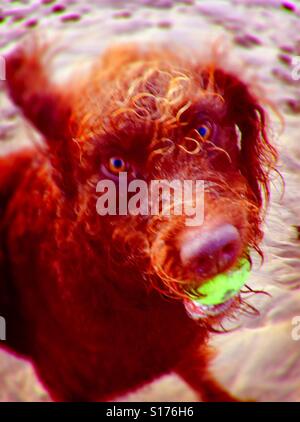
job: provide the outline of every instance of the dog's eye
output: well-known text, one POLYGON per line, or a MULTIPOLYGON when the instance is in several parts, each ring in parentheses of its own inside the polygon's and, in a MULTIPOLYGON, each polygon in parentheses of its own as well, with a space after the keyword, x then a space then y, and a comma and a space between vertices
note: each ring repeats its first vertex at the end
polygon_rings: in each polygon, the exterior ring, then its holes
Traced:
POLYGON ((211 134, 211 128, 209 124, 201 124, 201 125, 197 127, 197 131, 203 140, 207 140, 211 134))
POLYGON ((125 161, 122 158, 118 157, 111 157, 109 160, 108 164, 108 168, 111 173, 116 174, 117 174, 126 170, 127 166, 125 161))

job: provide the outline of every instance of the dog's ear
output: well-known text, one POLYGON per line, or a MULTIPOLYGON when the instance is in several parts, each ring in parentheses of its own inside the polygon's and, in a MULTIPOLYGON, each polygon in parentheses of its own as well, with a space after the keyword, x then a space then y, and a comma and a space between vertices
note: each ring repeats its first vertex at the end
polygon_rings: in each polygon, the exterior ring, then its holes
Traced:
POLYGON ((78 148, 71 140, 69 127, 70 117, 72 113, 71 103, 68 92, 64 92, 63 88, 55 84, 51 79, 51 48, 47 43, 43 43, 33 37, 22 44, 6 56, 6 84, 8 93, 13 101, 21 110, 23 114, 31 123, 43 136, 48 147, 48 151, 55 173, 58 185, 68 193, 74 193, 76 190, 74 179, 74 173, 76 170, 76 162, 78 165, 78 148))
POLYGON ((214 73, 214 81, 217 89, 224 99, 227 109, 227 115, 229 120, 238 127, 241 135, 240 167, 242 173, 248 180, 253 192, 256 203, 261 207, 264 197, 268 202, 269 196, 269 172, 274 168, 277 158, 277 154, 276 150, 271 144, 268 138, 267 131, 266 113, 259 100, 250 90, 247 84, 243 82, 236 76, 217 68, 214 73))
POLYGON ((67 101, 67 96, 62 93, 50 79, 51 67, 51 55, 47 53, 50 48, 47 44, 42 44, 35 38, 26 41, 11 52, 5 57, 6 71, 6 84, 10 97, 18 107, 20 107, 25 117, 48 139, 54 141, 61 140, 66 134, 67 122, 71 112, 70 104, 67 101))

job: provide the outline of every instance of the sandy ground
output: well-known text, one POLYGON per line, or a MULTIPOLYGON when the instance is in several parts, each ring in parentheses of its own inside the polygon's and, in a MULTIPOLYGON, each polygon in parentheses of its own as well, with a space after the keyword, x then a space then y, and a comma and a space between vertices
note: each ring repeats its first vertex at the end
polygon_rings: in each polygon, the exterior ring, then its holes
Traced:
MULTIPOLYGON (((300 225, 300 146, 299 142, 300 80, 293 80, 293 57, 300 56, 300 2, 283 2, 272 0, 195 1, 191 0, 173 1, 169 0, 111 1, 92 0, 88 2, 67 0, 58 1, 38 1, 0 2, 0 53, 8 50, 26 34, 36 30, 48 37, 55 37, 64 48, 55 65, 62 71, 57 73, 62 78, 76 65, 82 65, 105 48, 109 43, 132 40, 158 42, 162 40, 180 43, 183 48, 188 49, 192 46, 198 50, 206 52, 211 41, 217 40, 228 53, 228 65, 239 70, 243 78, 260 84, 263 92, 284 119, 284 129, 277 114, 271 113, 271 125, 274 140, 280 151, 279 168, 285 180, 284 196, 280 179, 274 175, 271 205, 266 222, 264 247, 265 263, 261 266, 256 258, 249 285, 268 291, 273 297, 256 296, 252 302, 260 311, 260 316, 255 318, 243 317, 235 325, 240 327, 233 332, 213 336, 211 343, 220 351, 213 365, 215 376, 240 398, 262 401, 300 401, 300 342, 292 339, 292 319, 300 313, 300 245, 294 225, 300 225)), ((0 355, 0 401, 48 401, 48 397, 29 364, 2 351, 0 355)), ((0 136, 3 140, 0 152, 5 153, 13 148, 18 148, 22 142, 29 142, 33 135, 2 91, 0 95, 0 136)), ((164 401, 189 401, 196 400, 194 393, 177 377, 169 375, 138 391, 119 400, 164 401)))

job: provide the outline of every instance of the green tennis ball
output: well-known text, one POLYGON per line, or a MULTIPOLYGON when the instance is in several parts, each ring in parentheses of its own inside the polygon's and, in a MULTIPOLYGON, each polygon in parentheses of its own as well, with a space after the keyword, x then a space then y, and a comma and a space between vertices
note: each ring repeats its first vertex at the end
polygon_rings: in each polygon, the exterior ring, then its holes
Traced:
POLYGON ((202 305, 217 305, 221 304, 225 302, 237 294, 245 283, 250 273, 250 263, 246 259, 242 259, 239 264, 238 268, 232 270, 227 273, 220 274, 216 276, 201 286, 194 292, 189 296, 193 301, 202 305))

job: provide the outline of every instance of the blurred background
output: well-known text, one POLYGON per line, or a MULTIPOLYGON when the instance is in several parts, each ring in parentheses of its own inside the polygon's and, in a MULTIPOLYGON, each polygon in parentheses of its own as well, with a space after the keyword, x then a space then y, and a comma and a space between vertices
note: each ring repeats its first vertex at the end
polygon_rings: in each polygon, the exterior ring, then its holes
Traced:
MULTIPOLYGON (((298 71, 296 62, 300 63, 300 1, 258 0, 197 0, 60 0, 22 0, 18 1, 0 0, 0 55, 4 54, 20 42, 23 37, 36 32, 47 39, 55 41, 57 54, 53 78, 66 78, 72 69, 84 66, 111 44, 125 41, 152 42, 177 42, 187 51, 191 46, 200 51, 207 51, 209 45, 215 42, 222 45, 228 56, 228 61, 233 69, 238 69, 242 79, 259 83, 263 91, 263 95, 269 99, 272 138, 280 153, 279 169, 285 181, 284 188, 279 177, 274 174, 271 203, 265 225, 265 239, 263 245, 265 260, 262 266, 257 256, 253 256, 254 266, 249 284, 253 288, 267 291, 271 296, 257 295, 248 301, 261 311, 257 317, 243 317, 228 328, 235 328, 231 332, 213 335, 211 343, 219 352, 213 366, 214 376, 239 398, 261 401, 300 401, 300 341, 292 338, 293 318, 300 314, 300 65, 298 71)), ((0 401, 49 401, 49 397, 29 364, 0 350, 0 401)), ((4 154, 38 138, 6 96, 5 81, 0 81, 0 154, 4 154)), ((196 397, 183 381, 171 374, 128 396, 118 398, 124 401, 194 401, 196 397)))

